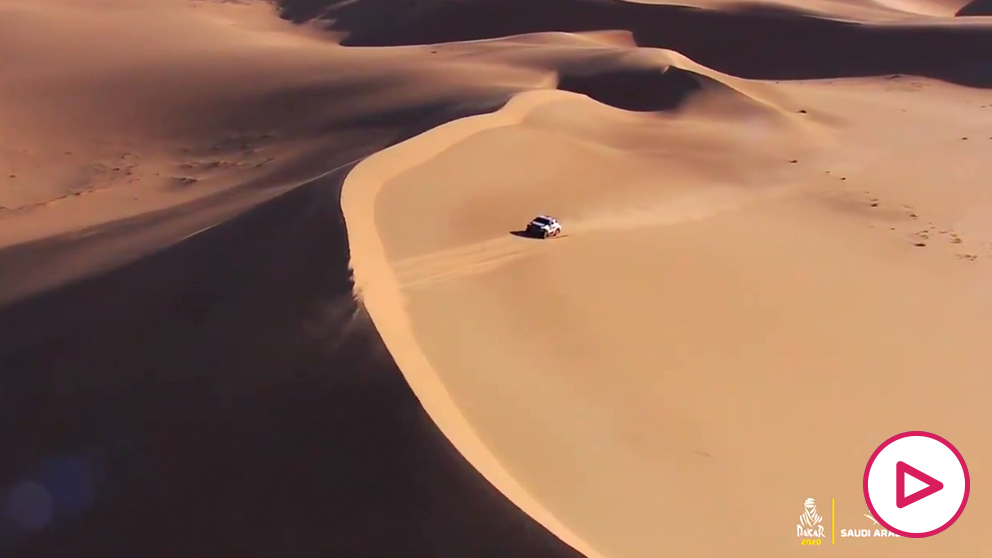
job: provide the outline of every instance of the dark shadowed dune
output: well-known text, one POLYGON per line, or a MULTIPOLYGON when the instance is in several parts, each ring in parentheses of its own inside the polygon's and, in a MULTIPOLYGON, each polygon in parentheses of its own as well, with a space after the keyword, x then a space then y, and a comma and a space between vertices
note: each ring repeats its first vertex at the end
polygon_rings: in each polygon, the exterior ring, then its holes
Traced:
POLYGON ((609 0, 448 0, 395 2, 384 0, 360 0, 349 3, 324 0, 279 0, 284 16, 298 22, 325 18, 332 29, 349 33, 342 44, 354 46, 390 46, 439 43, 500 37, 527 33, 556 31, 571 32, 617 29, 631 30, 639 46, 673 49, 709 67, 738 76, 759 79, 798 79, 852 77, 900 73, 921 75, 973 86, 992 87, 992 71, 987 67, 988 53, 992 51, 992 25, 958 28, 936 25, 877 25, 837 21, 776 10, 749 10, 719 11, 667 5, 648 5, 609 0))
MULTIPOLYGON (((8 280, 0 290, 0 382, 0 489, 8 514, 0 514, 0 554, 7 557, 98 556, 110 558, 197 556, 283 557, 393 557, 484 556, 575 557, 579 555, 515 507, 466 462, 431 421, 387 353, 361 306, 353 299, 348 247, 339 206, 340 186, 347 167, 295 189, 176 244, 117 267, 28 297, 17 296, 18 281, 8 280)), ((91 236, 56 239, 0 252, 3 277, 63 269, 89 250, 113 245, 116 236, 133 236, 141 221, 102 228, 91 236)), ((327 161, 329 169, 355 154, 327 161)), ((448 120, 454 114, 434 114, 433 119, 448 120)))
POLYGON ((992 16, 992 0, 972 0, 971 2, 961 8, 955 15, 959 17, 972 16, 992 16))
POLYGON ((653 69, 621 69, 599 72, 588 76, 584 75, 564 74, 560 76, 558 89, 583 94, 600 102, 626 110, 641 111, 658 111, 676 108, 692 94, 703 89, 705 84, 715 88, 718 84, 714 81, 694 73, 672 67, 664 71, 653 69))

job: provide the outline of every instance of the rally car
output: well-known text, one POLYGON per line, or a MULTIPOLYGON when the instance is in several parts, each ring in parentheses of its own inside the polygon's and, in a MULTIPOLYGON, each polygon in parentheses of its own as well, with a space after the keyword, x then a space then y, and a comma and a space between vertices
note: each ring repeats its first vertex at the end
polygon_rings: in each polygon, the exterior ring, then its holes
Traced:
POLYGON ((562 229, 560 224, 555 218, 545 215, 541 215, 534 218, 526 227, 526 233, 530 236, 538 238, 545 238, 556 237, 560 235, 562 229))

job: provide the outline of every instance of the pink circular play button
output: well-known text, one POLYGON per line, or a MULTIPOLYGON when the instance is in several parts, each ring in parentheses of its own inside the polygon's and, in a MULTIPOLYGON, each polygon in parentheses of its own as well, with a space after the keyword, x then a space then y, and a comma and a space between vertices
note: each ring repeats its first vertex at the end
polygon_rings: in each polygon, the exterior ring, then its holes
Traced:
POLYGON ((958 450, 942 437, 924 431, 909 431, 889 438, 876 449, 869 460, 864 473, 863 487, 866 503, 873 517, 891 532, 907 537, 920 538, 935 535, 946 529, 958 519, 964 510, 970 490, 970 478, 964 459, 958 450))

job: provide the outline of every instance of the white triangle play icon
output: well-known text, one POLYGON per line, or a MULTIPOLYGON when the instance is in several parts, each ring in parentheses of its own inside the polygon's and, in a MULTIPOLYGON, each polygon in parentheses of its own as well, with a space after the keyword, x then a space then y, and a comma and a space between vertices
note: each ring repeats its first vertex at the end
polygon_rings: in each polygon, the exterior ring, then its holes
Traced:
POLYGON ((908 497, 928 487, 928 484, 910 475, 907 475, 904 488, 905 492, 904 495, 908 497))

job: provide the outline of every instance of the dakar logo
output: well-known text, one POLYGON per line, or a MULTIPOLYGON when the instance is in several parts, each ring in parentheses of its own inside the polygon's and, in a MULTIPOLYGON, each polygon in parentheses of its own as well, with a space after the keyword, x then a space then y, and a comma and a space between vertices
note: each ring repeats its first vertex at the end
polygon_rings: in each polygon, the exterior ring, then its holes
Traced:
MULTIPOLYGON (((825 536, 822 524, 823 519, 817 512, 814 498, 807 498, 804 503, 804 510, 800 517, 797 527, 797 536, 806 539, 821 539, 825 536)), ((816 543, 806 543, 804 540, 804 544, 818 544, 816 543)))

